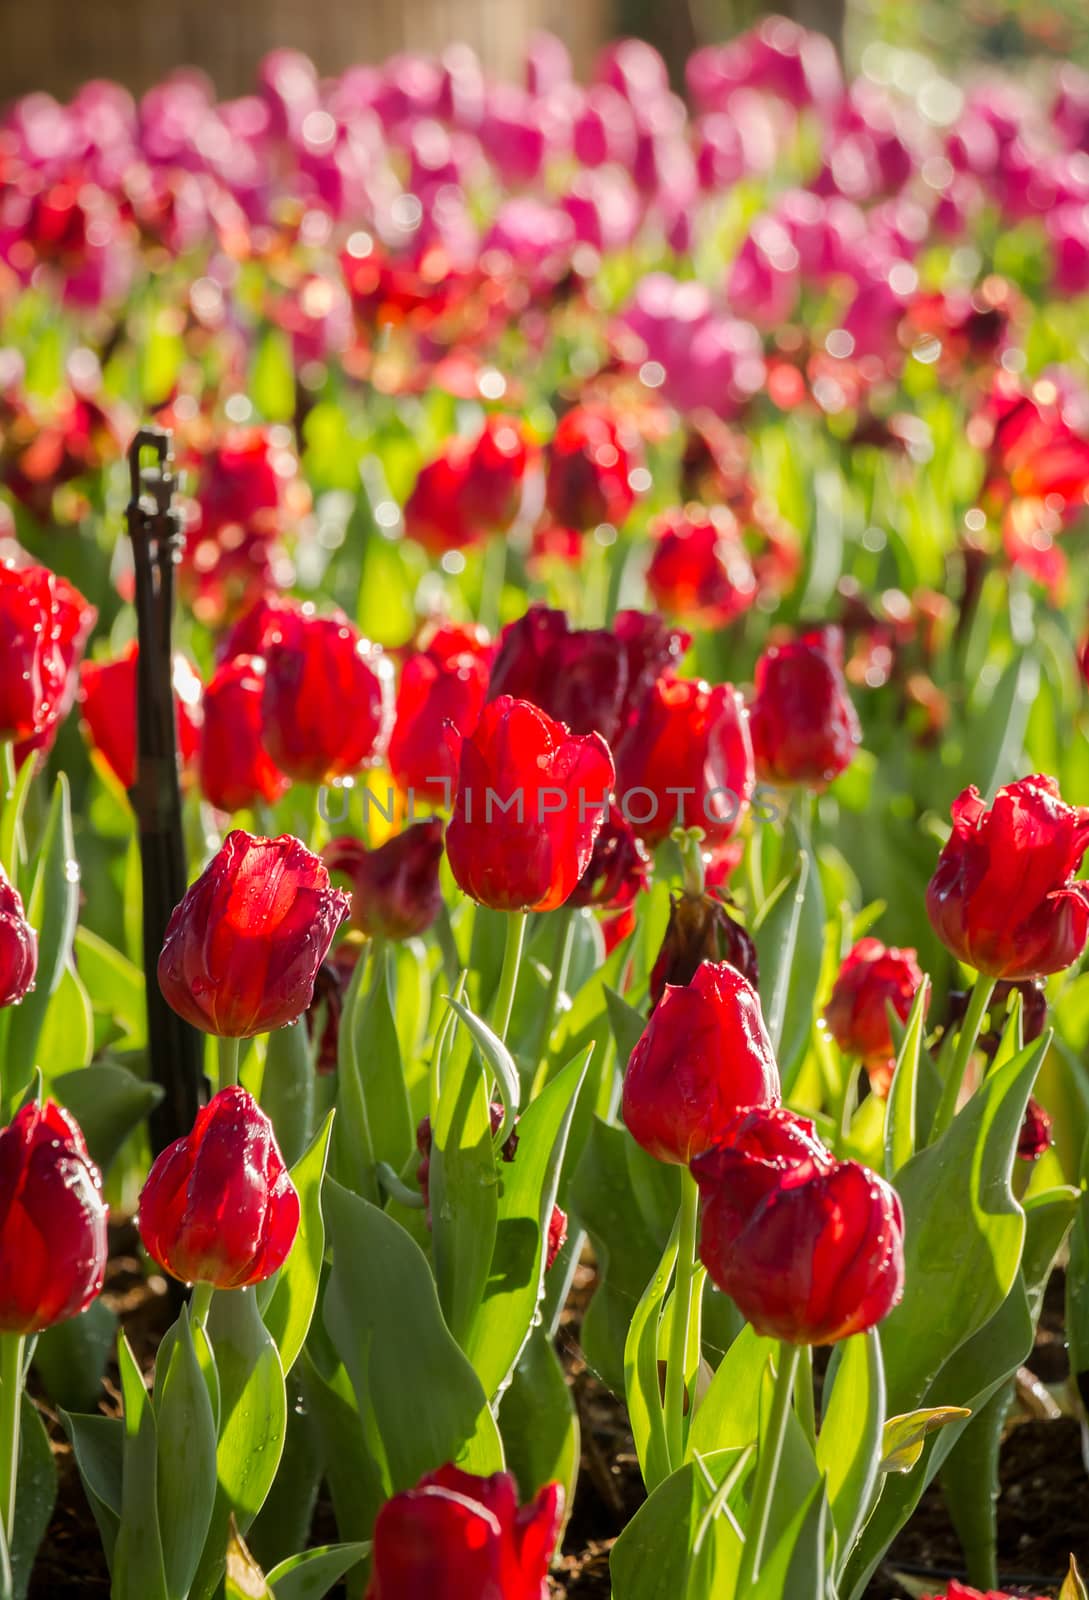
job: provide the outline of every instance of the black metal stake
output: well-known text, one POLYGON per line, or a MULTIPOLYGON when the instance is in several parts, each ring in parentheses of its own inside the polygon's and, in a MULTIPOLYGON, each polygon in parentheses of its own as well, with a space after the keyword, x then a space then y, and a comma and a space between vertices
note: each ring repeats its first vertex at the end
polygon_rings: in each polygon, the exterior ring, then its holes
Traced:
POLYGON ((134 555, 138 632, 137 713, 138 750, 137 779, 130 796, 138 823, 143 879, 143 939, 150 1076, 163 1087, 164 1097, 148 1119, 155 1154, 191 1130, 202 1096, 202 1036, 172 1010, 160 991, 156 971, 167 922, 187 886, 172 682, 172 632, 175 564, 180 557, 183 536, 181 518, 172 503, 175 486, 170 430, 147 426, 136 433, 128 452, 132 493, 126 514, 134 555))

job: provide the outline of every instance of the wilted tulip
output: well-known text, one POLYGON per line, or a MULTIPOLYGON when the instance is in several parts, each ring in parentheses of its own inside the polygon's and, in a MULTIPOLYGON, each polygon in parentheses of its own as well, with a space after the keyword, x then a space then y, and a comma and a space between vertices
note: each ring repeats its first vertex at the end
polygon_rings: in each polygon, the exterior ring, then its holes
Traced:
POLYGON ((315 976, 339 925, 349 914, 351 897, 330 887, 327 867, 293 836, 265 839, 235 829, 171 915, 158 965, 158 979, 166 1000, 181 1016, 203 1031, 231 1038, 249 1037, 295 1021, 310 1006, 315 976))
POLYGON ((738 971, 755 990, 758 986, 759 968, 756 947, 749 932, 730 912, 723 900, 713 893, 686 893, 671 898, 669 919, 665 935, 649 979, 649 995, 652 1010, 660 1002, 666 986, 685 986, 691 982, 703 962, 727 963, 738 971))
POLYGON ((78 1314, 100 1293, 107 1259, 107 1208, 103 1201, 100 1174, 88 1154, 81 1130, 69 1113, 50 1100, 43 1105, 25 1104, 0 1134, 0 1331, 20 1335, 35 1333, 78 1314))
POLYGON ((964 790, 952 806, 953 828, 927 890, 927 911, 936 933, 960 961, 991 977, 1007 979, 1037 978, 1065 969, 1081 956, 1089 936, 1089 885, 1074 878, 1089 840, 1089 808, 1064 804, 1055 779, 1037 774, 1001 788, 988 808, 974 786, 964 790))
POLYGON ((447 857, 460 888, 479 902, 499 910, 551 910, 567 901, 588 865, 615 776, 610 750, 598 733, 577 738, 531 703, 503 696, 486 706, 475 733, 460 741, 457 794, 446 836, 447 857))
MULTIPOLYGON (((137 777, 137 695, 138 645, 134 640, 118 657, 108 661, 86 661, 80 670, 80 714, 93 746, 124 790, 132 789, 137 777)), ((197 673, 185 658, 176 654, 173 664, 173 687, 178 755, 183 768, 195 758, 200 740, 202 686, 197 673)))
POLYGON ((299 1198, 284 1163, 271 1123, 249 1092, 235 1084, 220 1091, 198 1112, 192 1131, 162 1152, 154 1162, 139 1198, 138 1227, 146 1250, 162 1268, 185 1283, 207 1282, 221 1289, 241 1288, 267 1279, 284 1263, 294 1242, 300 1219, 299 1198))
POLYGON ((442 907, 439 867, 443 850, 443 824, 439 818, 431 818, 412 825, 373 850, 351 837, 334 838, 324 850, 324 859, 330 871, 346 873, 352 884, 352 924, 367 934, 399 940, 421 935, 433 924, 442 907))
POLYGON ((0 680, 0 739, 25 740, 46 732, 67 709, 70 673, 77 662, 98 614, 74 587, 43 566, 16 567, 0 561, 0 658, 4 665, 0 680))
POLYGON ((777 1104, 781 1092, 778 1071, 755 990, 739 971, 725 962, 703 962, 688 985, 667 986, 629 1060, 623 1084, 623 1114, 626 1127, 639 1144, 658 1160, 683 1165, 724 1137, 725 1131, 742 1107, 777 1104))
POLYGON ((33 986, 37 968, 38 948, 36 932, 27 921, 21 897, 0 864, 0 1008, 19 1002, 33 986))
POLYGON ((275 764, 292 778, 315 785, 354 773, 383 754, 388 741, 394 713, 393 666, 379 647, 362 638, 341 613, 319 618, 309 607, 297 612, 284 612, 267 647, 263 705, 264 743, 275 764))
POLYGON ((694 1160, 691 1167, 701 1192, 700 1256, 713 1281, 729 1295, 759 1334, 801 1344, 829 1344, 874 1326, 900 1301, 904 1283, 903 1218, 899 1197, 885 1181, 855 1161, 836 1161, 817 1140, 813 1126, 780 1107, 744 1111, 723 1133, 721 1141, 694 1160))
POLYGON ((843 674, 842 634, 835 628, 826 628, 805 634, 791 643, 770 648, 756 664, 755 693, 749 715, 757 775, 770 783, 823 786, 849 767, 862 734, 843 674))
POLYGON ((630 825, 614 805, 597 836, 589 862, 569 901, 571 905, 600 907, 615 910, 630 906, 639 892, 648 887, 651 863, 648 853, 630 825))
POLYGON ((204 691, 199 753, 199 774, 201 790, 210 804, 229 814, 261 803, 272 804, 286 792, 290 780, 275 766, 264 747, 262 710, 266 665, 260 656, 238 655, 222 663, 204 691))
POLYGON ((887 1092, 896 1053, 888 1016, 888 1006, 902 1022, 907 1020, 916 993, 924 981, 915 950, 886 947, 879 939, 867 936, 857 942, 842 963, 823 1017, 840 1050, 861 1059, 871 1075, 871 1085, 879 1092, 887 1092))
POLYGON ((563 1497, 559 1483, 548 1483, 529 1504, 519 1510, 515 1481, 508 1472, 481 1478, 448 1465, 422 1478, 416 1488, 395 1495, 380 1510, 374 1526, 371 1580, 364 1600, 466 1600, 469 1596, 500 1600, 543 1600, 547 1587, 547 1575, 560 1525, 563 1497))

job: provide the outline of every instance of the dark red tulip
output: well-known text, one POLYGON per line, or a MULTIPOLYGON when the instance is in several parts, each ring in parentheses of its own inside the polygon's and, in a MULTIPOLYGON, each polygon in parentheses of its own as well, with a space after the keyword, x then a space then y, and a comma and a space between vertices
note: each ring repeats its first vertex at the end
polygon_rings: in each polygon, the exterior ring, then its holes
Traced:
POLYGON ((883 1319, 902 1297, 904 1277, 902 1208, 896 1192, 881 1178, 855 1161, 836 1161, 816 1137, 813 1125, 779 1107, 745 1111, 724 1131, 722 1141, 693 1160, 692 1170, 701 1191, 700 1256, 710 1275, 761 1335, 808 1345, 832 1343, 868 1329, 883 1319))
POLYGON ((755 990, 759 985, 759 968, 756 947, 748 931, 730 912, 723 900, 714 893, 693 894, 687 892, 671 897, 669 923, 649 979, 649 995, 652 1010, 660 1001, 667 985, 684 986, 691 982, 703 962, 718 963, 725 962, 740 972, 755 990))
POLYGON ((729 683, 712 687, 704 682, 662 677, 652 686, 640 714, 617 743, 618 794, 622 810, 639 835, 654 848, 678 826, 702 828, 711 847, 732 837, 745 813, 755 780, 747 714, 737 693, 729 683))
POLYGON ((601 907, 615 910, 629 906, 639 893, 648 887, 651 863, 646 849, 614 803, 598 835, 588 864, 570 899, 571 905, 601 907))
POLYGON ((344 938, 321 964, 315 977, 313 998, 306 1014, 307 1026, 312 1040, 320 1020, 321 1028, 315 1065, 317 1073, 328 1074, 335 1072, 338 1066, 340 1025, 348 987, 365 945, 361 939, 344 938))
POLYGON ((10 1006, 21 1000, 33 987, 37 968, 38 950, 36 931, 27 922, 21 897, 0 864, 0 1007, 10 1006))
POLYGON ((546 504, 550 515, 561 525, 587 530, 604 523, 619 527, 626 519, 636 497, 629 480, 636 462, 617 422, 604 410, 576 406, 561 419, 547 452, 546 504))
POLYGON ((284 794, 290 781, 274 764, 262 743, 263 725, 262 711, 266 665, 262 657, 238 655, 222 663, 205 689, 199 752, 199 776, 202 793, 212 806, 229 813, 263 803, 272 804, 284 794))
POLYGON ((263 709, 265 745, 275 764, 292 778, 312 784, 325 783, 356 772, 381 757, 388 741, 394 713, 393 666, 379 647, 362 638, 342 613, 320 618, 308 606, 297 612, 285 612, 267 646, 263 709))
POLYGON ((280 1152, 270 1120, 246 1090, 234 1084, 218 1092, 198 1113, 191 1132, 162 1151, 154 1163, 139 1197, 138 1227, 145 1249, 164 1270, 186 1283, 207 1282, 221 1289, 235 1289, 258 1283, 276 1272, 290 1253, 300 1221, 299 1199, 280 1152))
POLYGON ((446 836, 447 857, 459 887, 477 901, 498 910, 551 910, 567 901, 587 867, 615 778, 612 756, 600 734, 576 737, 531 703, 503 696, 486 706, 474 734, 460 741, 457 796, 446 836))
POLYGON ((861 729, 843 677, 842 635, 837 628, 823 628, 782 646, 772 646, 756 663, 755 694, 749 713, 757 776, 770 783, 823 786, 848 768, 861 741, 861 729))
POLYGON ((225 1037, 249 1037, 295 1021, 311 1003, 315 976, 336 930, 349 914, 351 897, 330 887, 327 866, 291 835, 266 840, 235 829, 171 915, 158 965, 158 981, 172 1008, 198 1028, 225 1037))
POLYGON ((658 1160, 683 1165, 719 1141, 740 1108, 778 1103, 780 1088, 778 1071, 756 993, 750 983, 728 963, 703 962, 688 985, 667 986, 629 1060, 623 1084, 623 1114, 626 1127, 639 1144, 658 1160))
POLYGON ((17 567, 0 562, 0 658, 4 666, 0 678, 0 739, 25 740, 41 735, 56 724, 70 702, 70 677, 98 615, 71 584, 42 566, 17 567))
POLYGON ((463 736, 474 731, 486 698, 493 650, 483 631, 447 625, 436 629, 404 663, 396 700, 396 716, 389 745, 388 764, 401 789, 435 803, 450 804, 457 767, 443 737, 447 721, 463 736))
POLYGON ((656 615, 630 611, 619 612, 612 628, 572 630, 566 612, 534 604, 521 618, 503 629, 488 688, 489 699, 507 695, 530 701, 578 734, 597 732, 612 744, 637 713, 656 678, 682 656, 689 636, 669 627, 656 615))
POLYGON ((758 583, 738 525, 731 512, 720 506, 708 510, 701 506, 691 505, 660 517, 652 527, 653 548, 646 576, 647 587, 657 607, 701 627, 723 627, 749 608, 757 598, 758 583))
POLYGON ((103 1201, 100 1173, 88 1155, 82 1133, 70 1114, 50 1100, 43 1105, 25 1104, 0 1134, 0 1331, 22 1335, 34 1333, 79 1314, 100 1293, 106 1267, 108 1210, 103 1201))
POLYGON ((1048 1112, 1034 1097, 1030 1097, 1018 1139, 1017 1154, 1020 1159, 1033 1163, 1040 1159, 1052 1145, 1052 1120, 1048 1112))
MULTIPOLYGON (((137 772, 137 684, 138 646, 134 640, 115 660, 84 662, 80 672, 80 714, 93 746, 122 787, 127 790, 135 785, 137 772)), ((190 766, 197 753, 200 741, 202 685, 198 676, 184 656, 174 656, 173 683, 179 758, 183 767, 190 766)))
POLYGON ((443 851, 443 823, 437 816, 412 825, 374 849, 369 849, 360 841, 350 837, 335 838, 324 849, 324 859, 330 871, 346 873, 352 884, 352 925, 370 935, 400 940, 420 935, 432 925, 442 908, 439 868, 443 851))
POLYGON ((947 947, 968 966, 997 979, 1039 978, 1066 968, 1081 956, 1089 936, 1089 885, 1074 879, 1089 840, 1089 808, 1064 804, 1055 779, 1037 774, 1000 789, 989 808, 972 785, 952 805, 953 831, 941 854, 927 891, 927 910, 933 927, 947 947))
POLYGON ((888 1091, 896 1053, 888 1015, 888 1006, 902 1022, 907 1020, 916 994, 924 980, 914 949, 886 947, 881 941, 868 935, 857 942, 843 961, 823 1014, 825 1023, 842 1052, 860 1058, 871 1075, 871 1085, 880 1092, 888 1091))
POLYGON ((374 1526, 371 1580, 364 1600, 515 1600, 546 1600, 548 1571, 560 1525, 563 1495, 557 1482, 545 1486, 528 1506, 518 1509, 516 1483, 508 1472, 480 1478, 449 1465, 423 1477, 416 1488, 396 1495, 381 1508, 374 1526))

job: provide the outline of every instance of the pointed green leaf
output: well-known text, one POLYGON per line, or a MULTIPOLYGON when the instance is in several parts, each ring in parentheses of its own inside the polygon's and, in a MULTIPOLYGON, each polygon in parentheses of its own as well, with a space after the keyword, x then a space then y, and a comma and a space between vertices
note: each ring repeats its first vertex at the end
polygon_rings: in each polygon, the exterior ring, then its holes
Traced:
POLYGON ((504 1108, 503 1121, 495 1136, 496 1148, 501 1147, 511 1132, 519 1110, 521 1091, 520 1078, 511 1052, 488 1025, 465 1005, 451 997, 447 997, 447 1003, 468 1029, 485 1063, 495 1078, 500 1098, 504 1108))
POLYGON ((63 773, 58 776, 35 867, 31 891, 26 900, 27 918, 38 933, 38 967, 35 987, 11 1013, 8 1043, 9 1059, 25 1066, 24 1078, 6 1085, 9 1095, 18 1092, 37 1059, 37 1048, 49 1003, 62 978, 71 951, 78 910, 80 878, 72 830, 68 780, 63 773))
POLYGON ((124 1334, 118 1341, 118 1357, 124 1406, 124 1444, 121 1519, 115 1550, 112 1593, 115 1600, 168 1600, 157 1500, 157 1443, 155 1418, 142 1376, 124 1334))
POLYGON ((276 1600, 321 1600, 349 1569, 367 1557, 370 1551, 370 1543, 345 1543, 314 1548, 281 1562, 268 1573, 267 1580, 272 1587, 276 1600))
POLYGON ((868 1513, 878 1478, 878 1458, 884 1420, 885 1394, 880 1342, 875 1330, 853 1336, 842 1343, 817 1441, 816 1462, 825 1478, 830 1512, 837 1536, 837 1572, 842 1568, 868 1513))
POLYGON ((291 1177, 300 1199, 300 1221, 298 1233, 286 1262, 262 1294, 264 1284, 258 1291, 263 1320, 277 1346, 285 1375, 290 1372, 305 1341, 315 1307, 325 1247, 325 1232, 322 1214, 322 1190, 335 1112, 330 1110, 323 1125, 306 1151, 291 1169, 291 1177))
POLYGON ((919 1069, 931 986, 929 978, 925 978, 915 996, 897 1058, 888 1098, 885 1123, 885 1175, 890 1181, 916 1152, 919 1069))
POLYGON ((883 1426, 879 1467, 884 1473, 903 1473, 911 1471, 920 1458, 926 1438, 931 1433, 950 1424, 967 1418, 971 1413, 967 1408, 948 1406, 921 1409, 902 1415, 890 1417, 883 1426))
POLYGON ((197 1357, 187 1311, 181 1311, 157 1408, 157 1496, 167 1590, 172 1600, 186 1600, 204 1546, 216 1497, 216 1426, 208 1391, 197 1357))

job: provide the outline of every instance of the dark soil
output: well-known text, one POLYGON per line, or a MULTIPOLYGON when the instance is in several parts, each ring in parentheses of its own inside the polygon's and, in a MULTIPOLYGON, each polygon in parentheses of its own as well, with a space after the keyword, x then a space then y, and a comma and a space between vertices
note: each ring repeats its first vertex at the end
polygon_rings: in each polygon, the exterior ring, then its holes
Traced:
MULTIPOLYGON (((1089 1481, 1082 1458, 1079 1424, 1065 1417, 1054 1420, 1019 1420, 1011 1425, 1002 1452, 998 1515, 1000 1580, 1004 1588, 1027 1595, 1055 1596, 1072 1552, 1089 1568, 1089 1481)), ((595 1279, 592 1267, 580 1267, 557 1343, 574 1390, 582 1429, 582 1460, 574 1508, 554 1574, 553 1600, 609 1600, 608 1558, 613 1542, 645 1498, 623 1404, 587 1370, 578 1341, 578 1328, 595 1279)), ((41 1404, 57 1458, 60 1479, 57 1506, 31 1582, 28 1600, 54 1600, 61 1594, 77 1593, 89 1600, 109 1600, 109 1581, 97 1530, 62 1431, 47 1406, 41 1404)), ((867 1600, 905 1600, 909 1592, 898 1576, 941 1589, 949 1577, 965 1577, 959 1546, 937 1487, 932 1485, 867 1592, 867 1600)), ((131 1228, 116 1231, 105 1292, 146 1372, 151 1375, 157 1343, 174 1315, 163 1279, 144 1280, 131 1228)), ((1068 1373, 1062 1327, 1062 1281, 1058 1274, 1050 1287, 1030 1368, 1049 1385, 1062 1383, 1068 1373)), ((107 1374, 101 1406, 104 1413, 119 1413, 115 1370, 107 1374)), ((324 1537, 335 1537, 328 1504, 319 1504, 316 1520, 324 1537)))

